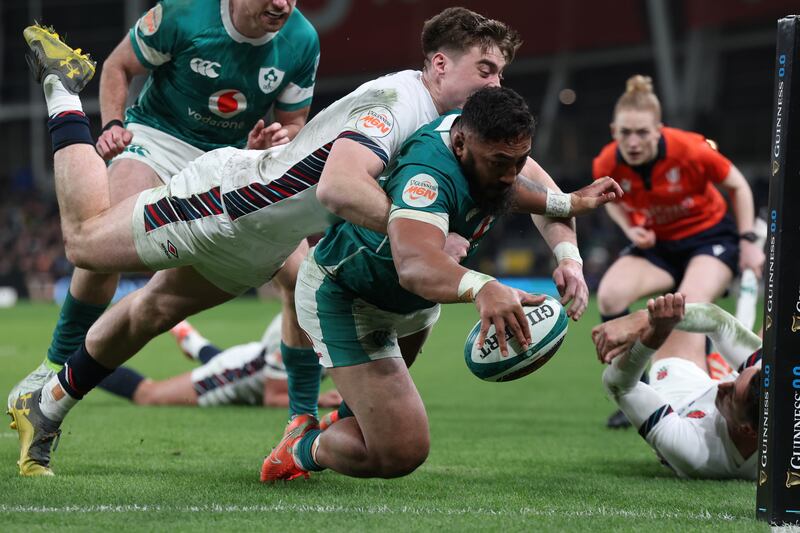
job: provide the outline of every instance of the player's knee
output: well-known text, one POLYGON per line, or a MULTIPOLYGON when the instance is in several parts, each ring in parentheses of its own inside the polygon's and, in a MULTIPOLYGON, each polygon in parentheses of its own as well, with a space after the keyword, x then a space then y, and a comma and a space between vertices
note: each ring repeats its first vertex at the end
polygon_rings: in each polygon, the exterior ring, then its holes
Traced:
POLYGON ((381 451, 379 461, 380 466, 378 476, 385 478, 391 478, 404 476, 411 473, 424 463, 428 456, 430 447, 429 438, 427 434, 406 441, 401 444, 395 444, 387 447, 381 451))
POLYGON ((611 315, 621 313, 629 304, 628 297, 615 282, 607 280, 605 277, 599 285, 597 293, 597 300, 599 312, 604 315, 611 315))

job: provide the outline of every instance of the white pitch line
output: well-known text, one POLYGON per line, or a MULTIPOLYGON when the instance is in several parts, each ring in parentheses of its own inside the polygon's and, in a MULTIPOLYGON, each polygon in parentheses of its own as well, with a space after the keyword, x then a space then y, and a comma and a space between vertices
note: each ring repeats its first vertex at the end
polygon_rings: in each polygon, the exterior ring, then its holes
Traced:
POLYGON ((90 513, 134 513, 155 512, 200 513, 251 513, 294 512, 331 514, 346 513, 431 516, 446 515, 504 516, 555 517, 568 518, 615 517, 662 520, 677 519, 685 519, 711 522, 748 520, 725 513, 713 513, 706 511, 685 513, 657 510, 640 511, 600 507, 591 509, 575 510, 523 508, 508 510, 499 510, 487 508, 437 508, 402 506, 398 507, 380 506, 351 506, 287 504, 279 502, 271 505, 229 505, 171 506, 142 504, 74 506, 70 505, 57 507, 0 505, 0 513, 41 513, 45 514, 90 513))

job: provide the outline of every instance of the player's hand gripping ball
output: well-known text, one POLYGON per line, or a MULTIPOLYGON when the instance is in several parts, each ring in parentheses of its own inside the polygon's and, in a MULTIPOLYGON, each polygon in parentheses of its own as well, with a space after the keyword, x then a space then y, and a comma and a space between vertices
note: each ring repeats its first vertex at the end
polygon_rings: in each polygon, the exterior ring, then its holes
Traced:
POLYGON ((500 350, 494 325, 490 326, 483 346, 476 346, 481 324, 480 320, 473 328, 466 339, 464 355, 466 363, 471 372, 479 378, 486 381, 511 381, 530 374, 542 366, 556 353, 566 334, 569 320, 564 309, 556 299, 548 296, 541 305, 523 307, 530 328, 532 341, 528 348, 524 351, 509 330, 505 333, 508 343, 508 356, 503 356, 500 350))

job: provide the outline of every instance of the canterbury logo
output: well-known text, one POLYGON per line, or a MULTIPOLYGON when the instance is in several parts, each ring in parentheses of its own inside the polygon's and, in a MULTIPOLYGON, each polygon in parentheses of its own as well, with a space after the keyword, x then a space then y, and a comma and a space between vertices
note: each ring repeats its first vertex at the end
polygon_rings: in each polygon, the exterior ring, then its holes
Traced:
POLYGON ((190 66, 191 70, 203 76, 213 79, 219 77, 219 73, 214 69, 221 68, 220 63, 201 59, 202 58, 193 58, 190 62, 190 66))

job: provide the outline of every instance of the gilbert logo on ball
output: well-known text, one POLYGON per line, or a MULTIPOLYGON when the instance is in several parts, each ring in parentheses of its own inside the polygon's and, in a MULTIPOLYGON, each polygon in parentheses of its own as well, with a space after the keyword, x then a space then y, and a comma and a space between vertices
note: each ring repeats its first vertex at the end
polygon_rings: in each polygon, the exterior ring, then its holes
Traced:
POLYGON ((476 345, 481 325, 480 321, 472 328, 466 340, 464 353, 466 363, 471 372, 479 378, 486 381, 511 381, 532 373, 543 365, 556 353, 566 334, 569 320, 564 309, 556 299, 548 296, 541 305, 523 307, 530 328, 532 343, 524 350, 510 332, 505 332, 508 345, 508 356, 502 356, 494 325, 490 326, 483 346, 476 345))

